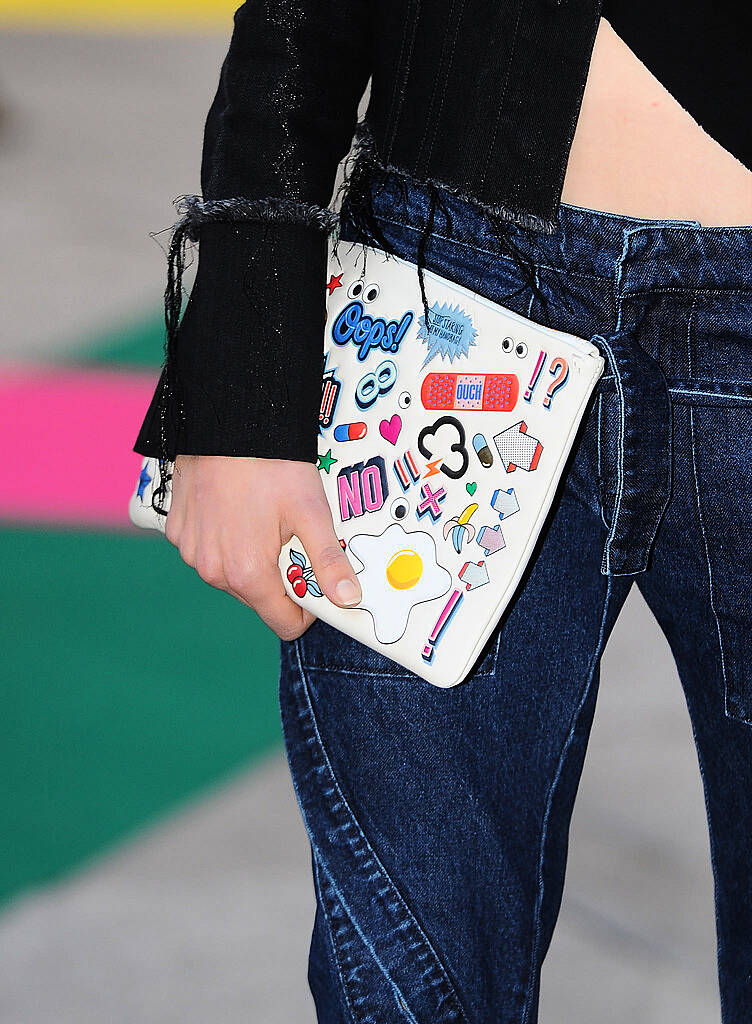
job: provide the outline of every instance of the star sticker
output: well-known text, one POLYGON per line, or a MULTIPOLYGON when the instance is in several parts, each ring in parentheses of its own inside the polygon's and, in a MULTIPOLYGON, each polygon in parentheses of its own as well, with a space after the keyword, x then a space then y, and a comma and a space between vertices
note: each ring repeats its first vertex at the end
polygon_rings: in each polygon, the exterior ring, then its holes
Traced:
POLYGON ((328 474, 333 463, 339 461, 333 457, 332 458, 331 447, 325 455, 318 454, 318 469, 323 470, 328 474))
POLYGON ((139 477, 137 495, 142 501, 146 487, 150 483, 152 479, 147 470, 145 464, 142 469, 139 477))
POLYGON ((330 296, 337 287, 342 287, 342 283, 341 279, 343 275, 339 274, 340 275, 332 275, 329 281, 326 286, 330 296))

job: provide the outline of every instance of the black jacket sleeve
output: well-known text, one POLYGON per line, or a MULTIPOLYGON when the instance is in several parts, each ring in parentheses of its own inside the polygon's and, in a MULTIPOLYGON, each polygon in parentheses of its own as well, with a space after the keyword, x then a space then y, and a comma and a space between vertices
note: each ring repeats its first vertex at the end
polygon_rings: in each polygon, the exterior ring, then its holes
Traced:
POLYGON ((178 327, 179 300, 172 341, 169 332, 161 375, 133 449, 143 455, 211 454, 315 461, 321 386, 327 246, 325 222, 339 163, 350 149, 360 101, 370 74, 370 47, 366 0, 249 0, 235 12, 232 39, 221 69, 218 89, 206 119, 201 170, 203 200, 255 200, 259 214, 241 221, 229 219, 203 223, 198 233, 199 251, 195 282, 178 327), (166 418, 160 411, 160 395, 170 410, 166 418))

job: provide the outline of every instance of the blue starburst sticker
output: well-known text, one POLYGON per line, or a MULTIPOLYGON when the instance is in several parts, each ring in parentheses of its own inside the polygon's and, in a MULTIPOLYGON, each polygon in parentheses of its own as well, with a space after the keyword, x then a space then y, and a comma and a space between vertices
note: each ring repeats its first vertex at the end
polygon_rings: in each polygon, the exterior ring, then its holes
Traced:
POLYGON ((469 355, 469 348, 475 345, 476 330, 473 326, 471 318, 459 306, 436 302, 428 309, 428 323, 425 316, 419 317, 420 328, 417 337, 423 341, 428 350, 421 369, 425 367, 435 355, 440 354, 443 360, 448 355, 451 364, 455 358, 469 355))
POLYGON ((151 482, 152 478, 149 474, 145 464, 141 470, 138 482, 138 486, 137 495, 143 503, 144 495, 147 485, 151 482))

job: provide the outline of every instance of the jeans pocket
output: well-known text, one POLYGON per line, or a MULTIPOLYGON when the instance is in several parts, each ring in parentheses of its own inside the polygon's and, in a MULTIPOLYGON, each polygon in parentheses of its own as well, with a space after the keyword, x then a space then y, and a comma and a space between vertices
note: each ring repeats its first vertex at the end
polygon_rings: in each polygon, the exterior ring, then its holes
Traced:
MULTIPOLYGON (((348 676, 369 677, 399 681, 411 681, 420 686, 432 685, 404 666, 317 618, 300 638, 299 643, 303 667, 318 672, 348 676)), ((498 624, 485 645, 470 675, 474 678, 492 677, 496 671, 501 639, 501 628, 498 624)))
POLYGON ((750 659, 752 652, 752 518, 749 512, 749 496, 752 492, 752 402, 731 406, 691 407, 689 412, 691 429, 691 473, 694 479, 699 524, 701 557, 706 561, 710 610, 717 634, 727 716, 752 725, 752 671, 750 659))
MULTIPOLYGON (((286 751, 294 787, 311 846, 317 897, 330 939, 323 944, 328 965, 319 965, 322 989, 332 991, 325 978, 335 972, 340 980, 341 1000, 350 1008, 353 1024, 382 1021, 386 1024, 400 1024, 404 1020, 419 1024, 468 1024, 458 991, 438 949, 424 927, 414 899, 409 901, 378 845, 378 835, 353 793, 348 773, 342 766, 336 709, 330 704, 323 706, 316 700, 316 674, 303 667, 300 640, 282 645, 279 694, 286 751)), ((322 945, 320 929, 313 943, 320 954, 322 945)), ((342 686, 341 700, 350 700, 346 685, 342 686)))

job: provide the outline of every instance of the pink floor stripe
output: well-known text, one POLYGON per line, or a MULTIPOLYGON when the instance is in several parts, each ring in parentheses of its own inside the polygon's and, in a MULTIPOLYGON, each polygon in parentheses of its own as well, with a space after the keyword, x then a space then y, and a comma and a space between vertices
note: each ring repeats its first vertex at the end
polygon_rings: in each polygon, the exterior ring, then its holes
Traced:
POLYGON ((136 485, 142 457, 131 450, 156 384, 157 372, 131 372, 81 366, 61 367, 0 364, 0 519, 131 528, 127 512, 129 498, 136 485))

